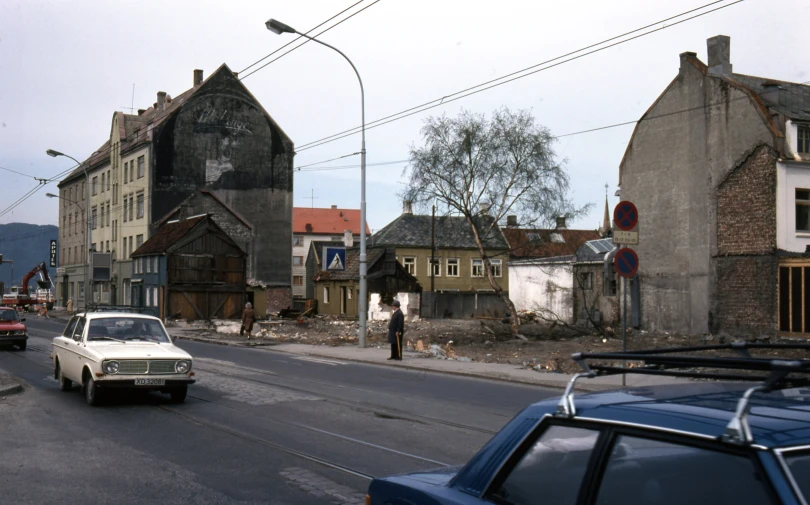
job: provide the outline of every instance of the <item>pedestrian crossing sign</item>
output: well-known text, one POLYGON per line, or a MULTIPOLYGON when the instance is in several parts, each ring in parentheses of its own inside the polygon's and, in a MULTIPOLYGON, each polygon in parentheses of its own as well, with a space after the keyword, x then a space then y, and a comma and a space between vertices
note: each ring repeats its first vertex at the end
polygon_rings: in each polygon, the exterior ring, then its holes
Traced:
POLYGON ((345 247, 324 247, 324 251, 323 255, 325 268, 326 271, 345 271, 346 267, 346 251, 345 247))

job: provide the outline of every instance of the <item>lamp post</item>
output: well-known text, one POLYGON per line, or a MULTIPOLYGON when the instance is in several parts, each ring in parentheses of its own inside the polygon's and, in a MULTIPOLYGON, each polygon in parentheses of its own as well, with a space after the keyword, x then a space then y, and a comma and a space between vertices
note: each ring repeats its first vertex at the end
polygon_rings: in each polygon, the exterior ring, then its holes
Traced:
MULTIPOLYGON (((86 229, 86 234, 87 266, 85 272, 85 293, 84 302, 86 311, 88 304, 88 298, 91 292, 90 279, 90 270, 92 267, 92 255, 90 250, 91 238, 90 196, 90 180, 87 168, 83 163, 68 155, 51 149, 47 149, 46 154, 52 157, 64 156, 76 162, 83 171, 85 175, 86 183, 86 200, 87 202, 85 211, 87 216, 86 229)), ((60 198, 56 195, 48 194, 47 196, 60 198)))
POLYGON ((327 47, 337 52, 350 64, 356 75, 360 84, 361 98, 361 194, 360 225, 360 250, 359 267, 360 285, 358 301, 359 333, 358 337, 359 347, 364 348, 366 343, 367 325, 367 266, 366 243, 366 162, 364 88, 360 75, 352 61, 340 50, 326 43, 300 32, 289 26, 271 18, 265 24, 267 29, 277 34, 288 33, 294 33, 327 47))

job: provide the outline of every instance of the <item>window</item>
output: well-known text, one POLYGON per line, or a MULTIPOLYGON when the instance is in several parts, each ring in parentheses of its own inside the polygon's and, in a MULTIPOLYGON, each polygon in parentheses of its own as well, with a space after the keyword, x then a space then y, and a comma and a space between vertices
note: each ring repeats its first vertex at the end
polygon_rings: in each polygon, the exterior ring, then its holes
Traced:
POLYGON ((302 266, 303 264, 303 256, 293 256, 293 266, 302 266))
POLYGON ((472 263, 471 274, 472 277, 484 277, 484 264, 482 259, 471 259, 472 263))
POLYGON ((106 208, 106 226, 110 227, 110 221, 111 207, 109 202, 108 201, 106 208))
MULTIPOLYGON (((67 232, 68 230, 68 235, 70 235, 72 231, 73 222, 72 221, 72 216, 68 216, 68 219, 69 217, 67 232)), ((63 218, 63 224, 64 222, 64 216, 63 218)))
POLYGON ((502 260, 500 259, 490 259, 491 268, 492 274, 495 277, 502 277, 502 260))
POLYGON ((152 288, 153 296, 153 306, 157 307, 159 304, 158 289, 155 287, 152 288))
POLYGON ((134 210, 134 197, 130 194, 129 201, 129 217, 130 221, 135 219, 134 210))
POLYGON ((606 296, 617 296, 617 285, 616 272, 612 267, 607 270, 605 281, 606 281, 603 287, 603 294, 606 296))
POLYGON ((85 296, 84 289, 84 282, 81 282, 81 281, 77 283, 78 291, 78 298, 82 300, 84 299, 84 294, 85 296))
POLYGON ((802 154, 810 153, 810 125, 798 125, 797 132, 797 149, 798 153, 804 153, 802 154))
POLYGON ((141 234, 140 234, 136 236, 136 248, 140 247, 143 244, 144 240, 144 236, 141 234))
POLYGON ((105 207, 102 203, 100 210, 100 221, 99 225, 102 229, 105 225, 105 207))
POLYGON ((144 176, 145 162, 145 158, 142 154, 142 156, 138 157, 137 162, 138 178, 143 178, 144 176))
POLYGON ((344 237, 342 236, 334 236, 329 240, 336 242, 342 242, 344 239, 344 237))
MULTIPOLYGON (((441 276, 441 258, 436 256, 428 257, 428 263, 432 263, 432 276, 436 277, 437 276, 441 276)), ((427 275, 431 277, 431 264, 428 265, 427 275)))
POLYGON ((593 272, 585 272, 579 274, 579 285, 580 289, 587 290, 593 290, 593 272))
POLYGON ((778 329, 780 333, 795 334, 810 333, 810 293, 810 262, 797 259, 785 264, 779 265, 778 289, 778 329))
POLYGON ((810 189, 802 189, 796 188, 795 192, 796 208, 796 232, 810 232, 810 189))
POLYGON ((656 440, 621 435, 616 439, 605 469, 595 505, 621 504, 631 505, 653 503, 660 505, 704 505, 730 503, 743 505, 773 503, 766 488, 767 479, 754 464, 750 457, 656 440))
POLYGON ((93 207, 91 214, 91 228, 95 230, 97 227, 97 209, 93 207))
POLYGON ((142 193, 138 195, 137 196, 137 218, 141 220, 144 216, 144 194, 142 193))
POLYGON ((106 181, 106 175, 107 174, 103 173, 101 175, 101 192, 103 192, 105 191, 106 181))
POLYGON ((152 261, 151 257, 148 257, 146 260, 146 273, 151 273, 152 271, 151 267, 152 265, 152 261))
POLYGON ((106 244, 105 252, 109 253, 110 251, 110 241, 108 240, 107 239, 106 244))
POLYGON ((96 195, 98 191, 98 177, 93 177, 92 180, 92 184, 91 189, 92 191, 92 195, 96 195))
POLYGON ((302 286, 304 283, 304 277, 299 275, 295 275, 294 277, 293 275, 293 285, 300 286, 302 286))
POLYGON ((300 247, 304 245, 304 237, 302 236, 297 235, 293 237, 293 246, 296 247, 300 247))
POLYGON ((804 496, 806 497, 810 496, 810 453, 806 452, 803 452, 787 458, 786 461, 789 469, 804 496))
POLYGON ((124 165, 124 174, 123 181, 124 179, 124 184, 126 184, 128 179, 128 173, 129 171, 128 162, 125 162, 124 165))
POLYGON ((111 185, 111 173, 109 169, 107 172, 107 185, 106 190, 109 191, 110 191, 111 185))
POLYGON ((554 243, 565 243, 565 240, 563 236, 559 233, 551 233, 550 238, 551 242, 554 243))
POLYGON ((130 163, 130 182, 134 181, 135 171, 135 162, 133 159, 130 163))
POLYGON ((146 306, 151 306, 152 304, 151 293, 152 295, 152 290, 148 288, 146 288, 146 306))
MULTIPOLYGON (((542 503, 561 505, 575 505, 577 498, 594 447, 599 433, 593 430, 554 425, 549 427, 542 435, 526 452, 500 485, 496 484, 493 497, 513 504, 538 503, 538 497, 542 497, 542 503)), ((631 492, 624 498, 633 498, 635 492, 631 492)), ((625 500, 611 503, 629 503, 625 500)))
POLYGON ((324 287, 323 290, 323 295, 324 303, 327 304, 329 303, 329 289, 328 287, 324 287))
POLYGON ((96 243, 92 243, 91 246, 91 252, 95 252, 97 251, 96 247, 96 243))
POLYGON ((82 182, 82 186, 81 193, 82 200, 85 200, 86 196, 86 182, 82 182))
POLYGON ((123 199, 123 221, 126 222, 128 221, 127 204, 127 199, 125 196, 123 199))
MULTIPOLYGON (((85 213, 86 212, 82 211, 81 216, 81 233, 84 234, 87 226, 87 222, 85 217, 85 213)), ((78 211, 75 215, 76 219, 76 223, 75 223, 78 227, 79 223, 78 218, 79 218, 78 211)))
POLYGON ((534 232, 528 232, 527 235, 528 241, 532 242, 535 241, 541 241, 540 236, 538 233, 534 232))
POLYGON ((416 257, 403 257, 403 265, 408 272, 412 275, 416 274, 416 257))
POLYGON ((459 258, 448 258, 447 260, 446 275, 449 277, 459 277, 459 258))
POLYGON ((129 236, 129 246, 128 251, 130 258, 133 251, 133 237, 131 236, 129 236))

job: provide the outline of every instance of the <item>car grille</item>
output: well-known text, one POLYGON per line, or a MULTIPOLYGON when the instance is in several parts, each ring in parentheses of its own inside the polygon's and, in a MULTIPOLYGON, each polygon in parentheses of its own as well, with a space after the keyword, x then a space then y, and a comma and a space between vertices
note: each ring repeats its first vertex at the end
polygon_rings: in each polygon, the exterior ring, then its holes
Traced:
POLYGON ((127 375, 140 374, 176 374, 176 360, 123 360, 119 362, 119 374, 127 375))

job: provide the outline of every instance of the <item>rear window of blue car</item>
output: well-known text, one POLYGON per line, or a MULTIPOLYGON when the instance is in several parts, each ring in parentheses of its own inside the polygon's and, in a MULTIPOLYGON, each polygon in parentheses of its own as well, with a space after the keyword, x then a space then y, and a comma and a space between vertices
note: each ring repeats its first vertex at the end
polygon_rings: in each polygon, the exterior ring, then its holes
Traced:
POLYGON ((788 467, 803 496, 807 499, 810 498, 810 452, 804 452, 788 458, 787 461, 788 467))

